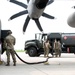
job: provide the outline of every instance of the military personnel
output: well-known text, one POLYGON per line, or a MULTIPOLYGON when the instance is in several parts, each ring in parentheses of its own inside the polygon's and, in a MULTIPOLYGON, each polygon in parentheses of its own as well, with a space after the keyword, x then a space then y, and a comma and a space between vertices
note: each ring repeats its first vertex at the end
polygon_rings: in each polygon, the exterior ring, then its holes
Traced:
POLYGON ((44 51, 44 57, 49 57, 49 51, 51 47, 49 40, 46 40, 43 45, 44 51))
POLYGON ((14 65, 13 63, 13 66, 16 66, 16 61, 14 49, 15 41, 15 37, 11 35, 12 33, 13 32, 9 31, 7 32, 8 36, 5 38, 4 43, 6 47, 6 52, 7 58, 7 62, 6 66, 10 66, 10 54, 11 54, 13 61, 14 65))
POLYGON ((61 44, 59 40, 58 42, 58 52, 59 58, 61 55, 61 44))
POLYGON ((59 40, 58 42, 55 38, 54 44, 54 48, 53 48, 55 52, 55 53, 56 58, 59 54, 59 58, 61 55, 61 44, 59 40))

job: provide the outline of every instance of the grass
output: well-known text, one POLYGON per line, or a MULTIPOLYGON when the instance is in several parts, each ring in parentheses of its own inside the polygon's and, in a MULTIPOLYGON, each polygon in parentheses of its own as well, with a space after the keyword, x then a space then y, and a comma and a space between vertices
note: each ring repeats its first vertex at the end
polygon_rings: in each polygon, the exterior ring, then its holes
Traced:
POLYGON ((26 52, 23 50, 14 50, 17 52, 26 52))

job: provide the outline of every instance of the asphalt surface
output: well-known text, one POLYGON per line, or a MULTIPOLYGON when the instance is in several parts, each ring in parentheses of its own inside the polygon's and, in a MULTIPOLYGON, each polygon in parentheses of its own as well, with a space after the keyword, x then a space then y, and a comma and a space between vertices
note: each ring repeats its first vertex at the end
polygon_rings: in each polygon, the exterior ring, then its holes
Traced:
MULTIPOLYGON (((5 66, 6 62, 6 54, 4 53, 1 57, 4 62, 1 66, 0 64, 0 75, 75 75, 75 55, 73 54, 62 54, 60 58, 59 57, 57 58, 53 57, 55 58, 50 58, 48 61, 48 62, 50 64, 46 65, 44 63, 32 65, 29 65, 22 62, 16 57, 17 61, 17 65, 15 66, 13 66, 13 62, 11 58, 10 66, 5 66)), ((28 62, 34 62, 46 60, 47 59, 43 57, 45 56, 41 55, 40 57, 30 57, 26 54, 23 52, 18 52, 18 55, 24 60, 28 62)))

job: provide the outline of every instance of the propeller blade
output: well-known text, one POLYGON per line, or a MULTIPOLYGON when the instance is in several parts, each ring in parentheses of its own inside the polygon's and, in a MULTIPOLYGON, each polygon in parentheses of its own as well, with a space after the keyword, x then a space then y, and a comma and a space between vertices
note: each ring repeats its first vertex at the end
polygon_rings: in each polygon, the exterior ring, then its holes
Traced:
POLYGON ((27 0, 28 4, 30 0, 27 0))
POLYGON ((43 30, 38 19, 36 19, 34 20, 37 26, 42 33, 43 31, 43 30))
POLYGON ((21 2, 14 0, 7 0, 10 2, 14 3, 27 9, 27 5, 21 2))
POLYGON ((49 0, 47 4, 48 5, 54 2, 54 0, 49 0))
POLYGON ((52 16, 45 13, 43 13, 42 16, 50 19, 54 19, 56 18, 52 16))
POLYGON ((27 17, 24 24, 23 28, 23 32, 25 32, 28 24, 30 20, 30 17, 28 15, 27 17))
POLYGON ((20 12, 16 14, 15 14, 8 19, 11 20, 20 16, 28 13, 28 12, 29 11, 25 10, 20 12))

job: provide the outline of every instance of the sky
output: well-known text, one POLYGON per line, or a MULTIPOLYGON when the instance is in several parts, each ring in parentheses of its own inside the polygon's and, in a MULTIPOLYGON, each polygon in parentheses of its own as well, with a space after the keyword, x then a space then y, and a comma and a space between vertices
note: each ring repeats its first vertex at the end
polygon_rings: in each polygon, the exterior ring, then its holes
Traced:
MULTIPOLYGON (((22 31, 23 25, 27 16, 27 14, 14 19, 15 20, 8 21, 9 18, 13 15, 21 11, 25 10, 27 10, 15 4, 8 2, 10 1, 4 0, 0 0, 0 18, 2 23, 2 27, 0 27, 4 30, 10 30, 8 29, 12 30, 13 34, 11 35, 14 35, 16 39, 16 45, 14 46, 16 50, 23 50, 24 48, 25 41, 28 40, 35 39, 35 33, 40 33, 40 32, 37 27, 34 21, 32 20, 31 19, 29 23, 26 31, 24 35, 22 31)), ((52 2, 52 4, 47 6, 44 11, 46 13, 55 17, 56 19, 53 20, 51 19, 46 18, 41 16, 39 19, 40 22, 43 29, 45 33, 57 32, 62 33, 75 33, 75 28, 70 27, 67 23, 67 19, 71 13, 72 14, 74 11, 75 13, 75 9, 71 8, 74 6, 75 6, 75 0, 55 0, 53 4, 52 2)), ((27 4, 26 0, 17 0, 26 4, 27 4)))

